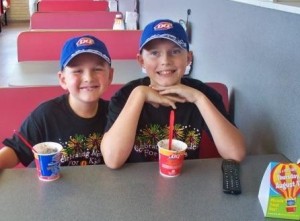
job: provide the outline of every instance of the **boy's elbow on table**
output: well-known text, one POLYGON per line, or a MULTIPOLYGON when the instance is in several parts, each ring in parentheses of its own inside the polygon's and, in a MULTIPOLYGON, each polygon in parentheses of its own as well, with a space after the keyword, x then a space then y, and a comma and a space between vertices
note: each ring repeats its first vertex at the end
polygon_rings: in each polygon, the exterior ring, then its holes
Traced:
POLYGON ((233 158, 234 160, 239 162, 243 161, 246 155, 245 152, 239 152, 235 154, 233 158))
POLYGON ((240 162, 244 160, 246 156, 246 151, 244 146, 239 147, 237 150, 230 152, 232 153, 227 153, 223 155, 226 155, 222 158, 226 159, 230 159, 240 162))
POLYGON ((1 148, 0 151, 0 169, 12 168, 16 166, 19 162, 19 160, 15 152, 12 148, 8 147, 4 146, 6 147, 1 148))
POLYGON ((104 162, 107 167, 111 169, 117 169, 121 168, 124 163, 119 161, 121 160, 119 159, 118 155, 117 157, 115 153, 110 151, 111 150, 106 151, 103 147, 101 149, 103 157, 104 162))
POLYGON ((116 161, 109 159, 111 160, 105 160, 104 158, 104 162, 107 167, 111 169, 118 169, 122 167, 123 165, 123 163, 120 163, 116 161))

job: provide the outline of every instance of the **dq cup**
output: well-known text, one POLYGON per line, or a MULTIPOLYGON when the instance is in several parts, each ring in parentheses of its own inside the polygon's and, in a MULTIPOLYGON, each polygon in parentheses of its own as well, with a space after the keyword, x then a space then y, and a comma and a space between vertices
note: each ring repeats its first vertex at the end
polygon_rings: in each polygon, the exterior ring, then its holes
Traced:
POLYGON ((61 151, 63 147, 58 143, 52 142, 43 142, 33 146, 34 151, 33 152, 34 154, 36 167, 39 179, 43 181, 52 181, 58 179, 60 176, 60 165, 61 151))
POLYGON ((184 159, 187 147, 187 144, 181 141, 174 139, 172 141, 172 147, 170 151, 169 148, 169 141, 170 140, 166 139, 158 142, 159 154, 159 170, 161 175, 167 177, 175 177, 179 175, 180 175, 183 164, 184 159))

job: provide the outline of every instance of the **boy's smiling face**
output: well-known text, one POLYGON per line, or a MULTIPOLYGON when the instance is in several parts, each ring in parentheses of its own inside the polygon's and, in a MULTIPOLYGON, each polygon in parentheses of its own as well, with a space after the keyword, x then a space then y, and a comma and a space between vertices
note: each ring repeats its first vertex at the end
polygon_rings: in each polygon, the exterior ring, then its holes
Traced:
POLYGON ((113 70, 108 63, 97 55, 89 53, 83 53, 73 58, 64 69, 64 70, 58 73, 61 86, 65 89, 69 91, 70 95, 70 102, 81 104, 88 103, 98 103, 99 99, 106 90, 109 85, 111 84, 113 75, 113 70))
POLYGON ((190 63, 192 58, 192 53, 180 47, 176 44, 169 40, 165 39, 154 39, 145 45, 140 54, 138 54, 138 60, 141 65, 146 71, 151 81, 151 85, 169 86, 179 84, 181 79, 185 72, 186 68, 190 63))

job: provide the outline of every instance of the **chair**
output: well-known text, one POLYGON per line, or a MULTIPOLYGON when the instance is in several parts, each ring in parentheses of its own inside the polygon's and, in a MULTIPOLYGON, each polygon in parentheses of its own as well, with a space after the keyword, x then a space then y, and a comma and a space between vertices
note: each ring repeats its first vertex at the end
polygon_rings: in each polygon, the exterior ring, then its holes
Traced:
POLYGON ((141 34, 141 30, 123 30, 101 29, 82 29, 70 30, 64 29, 56 30, 51 29, 47 30, 40 30, 24 31, 19 34, 17 40, 17 51, 18 61, 42 61, 59 60, 61 49, 67 39, 78 36, 87 35, 92 35, 102 40, 106 45, 110 53, 112 59, 136 59, 136 55, 138 51, 138 44, 141 34))
MULTIPOLYGON (((212 139, 209 134, 207 134, 203 129, 202 134, 201 142, 200 146, 201 146, 199 153, 199 158, 215 158, 220 157, 220 154, 219 154, 215 145, 212 139)), ((222 97, 225 108, 227 111, 228 113, 229 111, 229 100, 228 89, 226 85, 222 83, 214 82, 207 82, 206 84, 211 87, 215 89, 222 97)))
POLYGON ((76 11, 62 12, 48 12, 47 13, 41 12, 36 12, 32 14, 30 21, 30 26, 31 30, 36 29, 112 29, 114 21, 116 14, 120 14, 120 12, 98 11, 76 11))
MULTIPOLYGON (((2 103, 1 110, 0 142, 1 142, 6 138, 8 138, 12 136, 14 130, 18 130, 22 123, 25 118, 29 115, 31 111, 35 109, 40 103, 58 96, 66 92, 59 86, 44 86, 42 87, 10 87, 0 88, 0 103, 2 103)), ((109 100, 112 95, 123 85, 119 84, 115 84, 110 86, 103 96, 104 99, 109 100)), ((23 167, 21 164, 16 167, 23 167)))
POLYGON ((47 12, 66 11, 64 12, 71 11, 108 11, 108 2, 106 1, 87 1, 83 0, 73 1, 65 1, 56 0, 52 1, 39 1, 37 5, 37 11, 40 12, 47 12))
MULTIPOLYGON (((14 130, 17 130, 20 126, 23 120, 28 116, 30 112, 34 109, 42 102, 50 99, 65 93, 63 89, 59 86, 41 86, 39 87, 10 87, 0 88, 0 103, 4 104, 1 108, 1 113, 2 117, 0 129, 0 139, 1 143, 5 138, 12 136, 14 130)), ((203 132, 201 143, 201 153, 199 153, 199 158, 211 158, 220 157, 215 145, 209 135, 203 132)), ((213 82, 206 83, 213 88, 221 94, 223 99, 224 104, 227 111, 229 110, 229 105, 228 90, 226 85, 221 83, 213 82)), ((116 91, 122 87, 122 84, 112 84, 103 96, 103 98, 109 100, 116 91)), ((21 164, 16 167, 23 167, 21 164)))

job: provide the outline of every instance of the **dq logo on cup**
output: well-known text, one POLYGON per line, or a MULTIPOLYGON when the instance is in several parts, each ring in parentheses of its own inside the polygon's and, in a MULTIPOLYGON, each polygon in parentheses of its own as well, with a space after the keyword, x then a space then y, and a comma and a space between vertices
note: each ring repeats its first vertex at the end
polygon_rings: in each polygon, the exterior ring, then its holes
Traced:
POLYGON ((36 167, 39 179, 45 181, 52 181, 58 179, 60 176, 60 165, 61 151, 63 147, 58 143, 52 142, 45 142, 37 144, 33 147, 34 151, 33 151, 35 159, 36 167))
POLYGON ((178 176, 181 172, 181 171, 183 164, 186 148, 187 150, 187 144, 181 141, 173 139, 172 142, 172 148, 170 151, 168 148, 168 144, 169 140, 167 138, 166 140, 162 140, 158 142, 159 154, 159 166, 160 174, 167 177, 174 177, 178 176))

